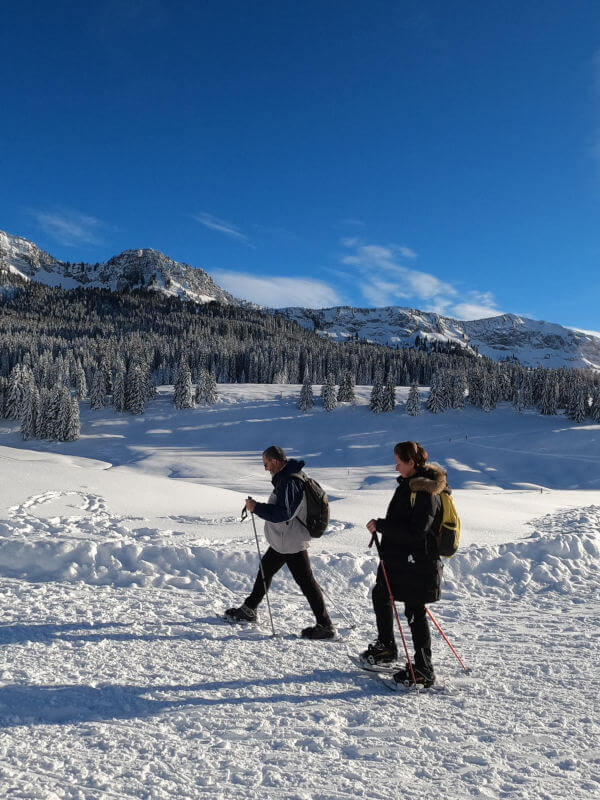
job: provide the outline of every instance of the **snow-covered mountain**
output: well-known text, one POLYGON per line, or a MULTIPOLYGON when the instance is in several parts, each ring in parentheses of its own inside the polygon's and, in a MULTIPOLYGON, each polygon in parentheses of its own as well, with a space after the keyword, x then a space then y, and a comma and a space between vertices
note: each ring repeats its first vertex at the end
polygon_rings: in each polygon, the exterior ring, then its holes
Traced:
POLYGON ((127 250, 103 263, 90 264, 81 262, 77 263, 59 261, 26 239, 0 231, 0 270, 48 285, 69 289, 80 287, 119 290, 144 286, 171 295, 202 303, 214 300, 224 303, 239 304, 233 296, 219 287, 206 272, 201 269, 175 261, 156 250, 148 249, 127 250))
POLYGON ((591 367, 600 370, 600 337, 551 323, 533 320, 511 314, 471 321, 461 321, 436 314, 402 307, 390 307, 361 309, 343 306, 317 310, 295 307, 281 309, 277 311, 302 325, 334 340, 345 341, 354 338, 365 339, 375 343, 397 346, 414 345, 416 339, 454 343, 467 348, 476 348, 479 353, 497 361, 514 357, 522 364, 532 366, 540 364, 546 367, 591 367))
MULTIPOLYGON (((472 348, 496 361, 515 357, 523 365, 554 367, 591 367, 600 370, 600 337, 551 323, 533 320, 511 314, 471 321, 460 321, 433 313, 399 307, 370 308, 364 309, 343 306, 317 310, 296 307, 270 310, 296 321, 305 328, 316 330, 319 334, 340 342, 355 338, 392 346, 412 346, 417 339, 455 343, 465 348, 472 348)), ((259 307, 237 299, 219 287, 203 269, 178 262, 153 249, 127 250, 103 263, 90 264, 59 261, 26 239, 0 232, 0 293, 11 291, 1 286, 14 280, 31 280, 65 289, 102 287, 117 290, 142 286, 198 303, 214 300, 230 304, 259 307)))

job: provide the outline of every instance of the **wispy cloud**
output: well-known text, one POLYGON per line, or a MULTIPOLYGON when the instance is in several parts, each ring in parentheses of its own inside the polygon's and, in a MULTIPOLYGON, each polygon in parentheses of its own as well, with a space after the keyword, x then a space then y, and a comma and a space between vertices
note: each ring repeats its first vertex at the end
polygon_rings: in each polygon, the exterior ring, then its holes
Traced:
POLYGON ((402 262, 407 259, 414 261, 418 256, 413 250, 405 246, 365 244, 356 238, 341 239, 341 244, 349 251, 339 258, 342 264, 356 269, 361 279, 360 289, 367 302, 376 306, 403 304, 416 306, 424 310, 462 319, 474 319, 501 314, 491 293, 474 290, 460 291, 454 286, 432 274, 408 266, 402 262))
POLYGON ((417 258, 417 254, 414 251, 407 247, 403 246, 402 245, 399 249, 400 254, 404 257, 406 258, 413 259, 417 258))
POLYGON ((216 231, 239 241, 250 247, 254 247, 248 237, 230 222, 219 218, 205 212, 193 214, 193 218, 208 229, 216 231))
POLYGON ((246 299, 267 307, 278 308, 289 306, 301 306, 311 308, 318 308, 336 305, 341 303, 342 299, 335 289, 320 281, 314 280, 268 276, 258 276, 236 271, 224 270, 211 270, 211 274, 221 286, 236 296, 246 299))
POLYGON ((338 226, 345 226, 365 228, 366 224, 363 220, 356 218, 344 218, 339 220, 338 226))
POLYGON ((31 210, 30 213, 40 228, 58 242, 66 246, 78 246, 84 244, 101 244, 100 234, 107 226, 97 218, 74 211, 65 209, 57 211, 51 211, 31 210))

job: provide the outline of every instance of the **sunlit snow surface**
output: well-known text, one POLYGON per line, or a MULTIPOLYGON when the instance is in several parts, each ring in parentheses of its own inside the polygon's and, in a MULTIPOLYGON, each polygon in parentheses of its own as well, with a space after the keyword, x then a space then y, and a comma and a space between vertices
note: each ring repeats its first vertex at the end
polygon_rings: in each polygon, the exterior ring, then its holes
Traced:
POLYGON ((358 406, 300 414, 295 407, 299 386, 219 386, 223 399, 215 408, 176 412, 165 388, 141 418, 82 408, 82 438, 73 444, 22 443, 15 423, 0 423, 0 796, 19 798, 272 798, 314 800, 334 798, 589 798, 600 791, 599 694, 600 426, 573 424, 563 418, 516 413, 508 406, 489 414, 473 410, 408 418, 399 406, 392 415, 372 415, 365 406, 368 389, 360 389, 358 406), (369 596, 377 565, 363 524, 371 517, 383 515, 394 488, 392 445, 404 438, 417 438, 448 471, 464 526, 461 551, 445 568, 444 598, 431 609, 472 672, 467 676, 439 635, 434 632, 434 652, 440 691, 392 694, 375 679, 356 670, 347 657, 375 637, 369 596), (273 582, 271 601, 279 638, 272 639, 265 608, 259 627, 235 629, 218 619, 223 609, 246 596, 257 567, 251 522, 238 519, 246 495, 264 499, 270 486, 259 453, 274 442, 307 461, 307 469, 325 485, 332 500, 332 529, 310 549, 315 571, 329 598, 332 614, 344 641, 306 642, 296 635, 311 618, 307 603, 284 571, 273 582))

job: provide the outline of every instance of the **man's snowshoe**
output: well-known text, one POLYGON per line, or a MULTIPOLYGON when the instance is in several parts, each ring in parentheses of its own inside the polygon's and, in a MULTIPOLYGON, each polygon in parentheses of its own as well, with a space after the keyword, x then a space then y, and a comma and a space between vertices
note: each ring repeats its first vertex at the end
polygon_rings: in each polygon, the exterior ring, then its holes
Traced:
POLYGON ((398 656, 397 649, 395 643, 384 643, 377 639, 376 641, 368 645, 367 649, 360 654, 360 658, 367 664, 371 665, 384 664, 395 662, 398 656))
POLYGON ((228 620, 235 622, 257 622, 257 611, 249 607, 245 604, 236 608, 230 608, 225 611, 225 615, 228 620))
POLYGON ((331 624, 327 625, 317 624, 315 625, 304 628, 301 632, 301 636, 308 639, 319 640, 335 638, 335 630, 331 624))

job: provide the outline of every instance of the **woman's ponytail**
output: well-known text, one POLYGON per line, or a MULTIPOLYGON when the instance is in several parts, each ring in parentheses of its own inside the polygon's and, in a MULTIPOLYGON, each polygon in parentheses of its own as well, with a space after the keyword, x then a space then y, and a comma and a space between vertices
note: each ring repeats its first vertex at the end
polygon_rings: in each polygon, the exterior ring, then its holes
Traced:
POLYGON ((421 467, 428 461, 428 453, 418 442, 410 441, 404 441, 396 444, 394 448, 394 452, 402 462, 407 462, 412 460, 416 467, 421 467))

